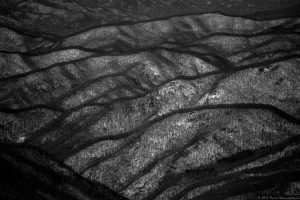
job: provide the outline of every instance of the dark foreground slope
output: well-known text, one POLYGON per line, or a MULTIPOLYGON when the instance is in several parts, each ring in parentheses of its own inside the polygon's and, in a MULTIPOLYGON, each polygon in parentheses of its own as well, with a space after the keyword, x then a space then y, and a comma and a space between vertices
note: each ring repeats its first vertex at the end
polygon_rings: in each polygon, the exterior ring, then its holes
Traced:
POLYGON ((300 83, 300 17, 282 12, 268 11, 242 17, 216 13, 181 15, 160 19, 142 20, 125 24, 90 27, 60 36, 43 33, 38 35, 3 26, 0 30, 0 119, 1 139, 9 142, 35 145, 62 161, 86 178, 105 185, 131 199, 247 199, 253 199, 258 194, 295 194, 299 191, 300 83))
POLYGON ((46 199, 59 200, 109 200, 126 200, 126 198, 122 197, 105 186, 97 183, 92 182, 82 177, 65 165, 59 162, 52 156, 34 147, 30 147, 22 145, 8 144, 4 144, 0 143, 0 161, 1 165, 0 178, 0 198, 4 200, 34 200, 38 199, 42 200, 46 199))

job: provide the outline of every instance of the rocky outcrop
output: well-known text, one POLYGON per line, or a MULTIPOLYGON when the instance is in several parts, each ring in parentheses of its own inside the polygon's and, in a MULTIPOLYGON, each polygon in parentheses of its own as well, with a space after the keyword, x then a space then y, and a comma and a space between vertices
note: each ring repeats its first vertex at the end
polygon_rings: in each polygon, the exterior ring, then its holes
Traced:
POLYGON ((274 19, 257 20, 252 17, 234 17, 220 13, 194 14, 128 24, 99 26, 62 36, 42 34, 36 35, 28 34, 6 27, 0 28, 1 75, 0 80, 0 124, 2 140, 17 143, 23 143, 37 146, 63 162, 88 179, 106 185, 130 199, 253 199, 255 195, 276 193, 295 194, 299 187, 300 74, 299 65, 300 52, 299 45, 299 18, 277 17, 270 14, 274 19))

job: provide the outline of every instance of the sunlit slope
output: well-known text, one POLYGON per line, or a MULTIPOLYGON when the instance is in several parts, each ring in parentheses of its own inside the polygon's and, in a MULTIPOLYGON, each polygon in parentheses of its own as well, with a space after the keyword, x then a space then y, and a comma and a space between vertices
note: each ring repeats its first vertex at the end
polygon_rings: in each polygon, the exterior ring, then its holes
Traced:
POLYGON ((299 18, 288 18, 260 21, 211 13, 212 14, 180 16, 128 25, 97 27, 58 38, 53 38, 43 35, 36 37, 25 35, 8 28, 1 28, 0 41, 1 54, 0 101, 1 138, 7 141, 20 142, 36 145, 63 161, 85 177, 106 185, 132 199, 198 199, 224 199, 241 195, 250 198, 259 190, 264 193, 275 191, 282 187, 282 192, 292 191, 299 186, 295 182, 299 181, 299 144, 300 118, 299 18))

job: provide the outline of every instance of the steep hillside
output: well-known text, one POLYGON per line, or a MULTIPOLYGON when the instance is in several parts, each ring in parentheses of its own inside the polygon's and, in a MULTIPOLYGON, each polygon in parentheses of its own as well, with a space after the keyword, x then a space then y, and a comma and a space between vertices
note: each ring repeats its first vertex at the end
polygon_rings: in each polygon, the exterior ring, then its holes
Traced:
MULTIPOLYGON (((30 32, 3 25, 0 29, 0 138, 5 142, 33 145, 52 155, 89 180, 105 185, 130 199, 179 199, 254 199, 257 195, 278 193, 286 195, 299 193, 300 183, 299 159, 300 123, 300 19, 291 5, 276 11, 262 9, 255 14, 240 15, 236 12, 234 17, 223 12, 184 13, 159 19, 139 19, 125 23, 97 25, 71 31, 63 28, 66 34, 46 33, 45 29, 40 32, 30 32)), ((144 1, 132 1, 142 6, 144 1)), ((68 7, 70 0, 62 4, 68 7)), ((110 0, 111 6, 118 8, 110 0)))
POLYGON ((0 154, 1 168, 0 175, 1 179, 0 184, 0 195, 1 199, 18 200, 46 199, 65 200, 80 200, 78 199, 95 200, 103 199, 112 200, 126 200, 126 199, 104 186, 100 184, 87 180, 83 178, 67 166, 58 161, 53 157, 34 147, 21 145, 9 144, 0 143, 0 154))

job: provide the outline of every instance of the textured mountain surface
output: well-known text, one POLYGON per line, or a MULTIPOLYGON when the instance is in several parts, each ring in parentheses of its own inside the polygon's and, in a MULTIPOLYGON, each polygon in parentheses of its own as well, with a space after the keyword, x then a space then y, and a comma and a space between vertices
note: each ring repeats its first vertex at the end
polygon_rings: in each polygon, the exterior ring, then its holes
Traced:
POLYGON ((284 17, 299 16, 299 7, 300 5, 298 0, 210 0, 205 1, 201 0, 127 0, 125 1, 117 0, 27 0, 0 0, 0 21, 2 25, 10 27, 22 32, 30 32, 39 35, 46 32, 48 36, 61 35, 59 36, 67 35, 90 28, 101 25, 124 24, 133 23, 171 17, 177 15, 181 16, 183 15, 200 14, 212 12, 217 12, 237 16, 246 16, 255 19, 268 19, 284 17))
MULTIPOLYGON (((250 13, 241 17, 228 15, 224 12, 203 13, 178 15, 161 19, 149 18, 135 18, 127 23, 88 26, 79 30, 62 28, 63 34, 49 33, 43 24, 39 33, 16 28, 11 24, 0 27, 0 140, 12 143, 24 143, 39 147, 72 168, 86 178, 105 185, 130 199, 179 199, 253 199, 260 194, 297 194, 300 189, 299 145, 300 139, 300 18, 295 15, 293 4, 278 11, 260 11, 256 14, 250 13)), ((55 5, 64 5, 74 10, 80 1, 65 1, 61 4, 57 1, 55 5)), ((39 1, 30 1, 26 6, 31 6, 39 1)), ((10 20, 8 13, 1 20, 10 20)), ((55 13, 59 16, 74 19, 63 14, 55 13)), ((119 7, 107 0, 114 9, 119 7)), ((40 1, 47 4, 50 10, 50 1, 40 1)), ((145 7, 143 0, 138 2, 145 7)))

